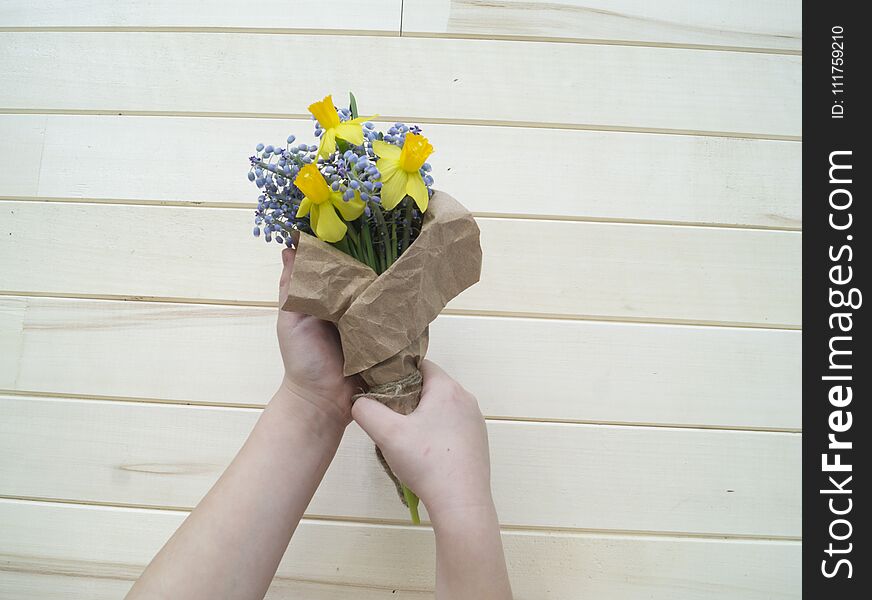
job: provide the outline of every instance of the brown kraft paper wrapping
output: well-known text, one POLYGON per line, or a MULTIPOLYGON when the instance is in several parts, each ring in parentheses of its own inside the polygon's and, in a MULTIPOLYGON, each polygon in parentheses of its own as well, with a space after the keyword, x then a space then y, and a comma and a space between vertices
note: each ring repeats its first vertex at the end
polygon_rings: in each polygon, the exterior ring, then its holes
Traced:
MULTIPOLYGON (((482 256, 478 228, 471 214, 450 195, 436 190, 430 201, 419 236, 399 258, 382 275, 377 275, 370 267, 311 235, 303 233, 299 236, 288 298, 281 309, 310 315, 335 323, 339 332, 344 356, 344 372, 346 376, 359 374, 369 388, 368 397, 373 397, 397 412, 408 415, 416 408, 420 397, 421 379, 418 369, 428 347, 428 326, 451 299, 479 280, 482 256)), ((403 495, 399 483, 378 452, 381 463, 396 485, 401 499, 403 495)))

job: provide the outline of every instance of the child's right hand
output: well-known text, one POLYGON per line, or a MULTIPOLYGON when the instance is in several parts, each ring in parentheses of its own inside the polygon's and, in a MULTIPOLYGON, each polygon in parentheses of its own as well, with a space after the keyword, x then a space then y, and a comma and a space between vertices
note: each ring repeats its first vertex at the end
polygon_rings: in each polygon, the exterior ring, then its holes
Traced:
POLYGON ((422 365, 423 391, 418 408, 407 417, 367 397, 359 398, 352 407, 352 417, 381 449, 389 465, 398 478, 424 502, 432 521, 455 514, 492 507, 489 453, 486 426, 475 397, 454 380, 434 363, 425 360, 422 365))

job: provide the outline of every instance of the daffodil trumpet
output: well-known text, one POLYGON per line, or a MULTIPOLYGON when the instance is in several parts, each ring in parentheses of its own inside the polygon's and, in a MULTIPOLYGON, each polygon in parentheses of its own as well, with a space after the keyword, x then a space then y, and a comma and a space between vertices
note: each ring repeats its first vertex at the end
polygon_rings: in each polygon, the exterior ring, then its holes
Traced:
POLYGON ((315 164, 310 163, 301 168, 293 183, 304 195, 296 214, 297 219, 310 214, 311 228, 320 239, 329 242, 339 242, 346 234, 348 227, 342 219, 349 221, 356 219, 364 212, 365 206, 362 200, 358 197, 348 200, 344 200, 341 193, 332 190, 315 164))
POLYGON ((393 210, 408 194, 422 212, 426 211, 429 200, 429 193, 420 171, 433 149, 428 139, 419 134, 408 134, 405 138, 402 148, 383 141, 373 141, 373 150, 378 158, 376 165, 381 173, 382 183, 382 205, 388 210, 393 210))
POLYGON ((308 109, 318 122, 322 130, 320 142, 317 153, 318 158, 324 158, 336 151, 336 138, 344 140, 356 146, 362 145, 364 141, 363 123, 376 117, 355 117, 342 122, 330 94, 320 101, 310 104, 308 109))

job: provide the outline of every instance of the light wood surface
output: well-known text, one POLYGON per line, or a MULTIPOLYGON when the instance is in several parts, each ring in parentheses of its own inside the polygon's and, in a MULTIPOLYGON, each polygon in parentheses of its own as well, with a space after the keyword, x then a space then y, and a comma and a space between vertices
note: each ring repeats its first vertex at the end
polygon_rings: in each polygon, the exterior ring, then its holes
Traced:
MULTIPOLYGON (((365 113, 420 123, 438 151, 432 158, 436 182, 477 214, 485 253, 483 280, 451 304, 432 326, 430 354, 476 394, 488 419, 496 492, 515 597, 526 599, 756 600, 800 597, 801 295, 801 8, 797 0, 666 2, 416 0, 261 2, 155 0, 134 5, 100 0, 48 0, 39 5, 0 0, 0 530, 0 599, 118 599, 220 472, 246 435, 281 373, 273 330, 279 251, 250 238, 254 187, 244 178, 255 143, 314 142, 305 106, 331 92, 340 104, 353 89, 365 113)), ((421 600, 433 596, 433 539, 428 527, 410 527, 363 434, 353 425, 281 566, 268 598, 421 600)))
MULTIPOLYGON (((801 227, 801 143, 782 141, 552 129, 426 124, 423 130, 438 150, 431 161, 437 186, 463 199, 469 209, 481 215, 554 216, 562 218, 716 224, 797 229, 801 227), (521 156, 529 176, 512 178, 511 190, 495 183, 510 177, 521 156), (567 186, 543 194, 541 180, 558 181, 567 178, 567 186)), ((236 205, 253 203, 259 192, 247 179, 248 159, 257 142, 285 146, 288 133, 306 140, 313 128, 310 120, 60 115, 0 115, 0 135, 9 142, 0 146, 0 197, 66 198, 159 203, 189 202, 236 205), (190 163, 179 160, 175 150, 189 146, 193 140, 208 151, 208 160, 192 172, 190 163), (70 153, 70 140, 77 140, 75 152, 70 153)))
POLYGON ((256 6, 233 0, 198 0, 194 2, 180 2, 176 0, 150 0, 146 2, 113 2, 109 0, 45 0, 39 3, 40 9, 36 12, 28 4, 9 0, 0 0, 0 26, 29 28, 44 27, 125 29, 130 28, 170 28, 282 30, 322 30, 337 33, 344 30, 361 32, 374 31, 386 35, 398 35, 403 0, 295 0, 291 2, 280 0, 259 0, 256 6))
POLYGON ((0 4, 0 23, 4 27, 102 28, 115 30, 148 29, 326 31, 333 33, 377 32, 382 35, 399 35, 402 15, 402 35, 463 36, 493 38, 544 39, 599 43, 701 46, 755 51, 800 52, 802 37, 801 4, 796 0, 770 0, 752 3, 674 1, 653 3, 634 0, 535 2, 512 0, 497 3, 472 0, 381 0, 362 3, 349 0, 298 0, 290 4, 276 0, 259 1, 257 11, 231 0, 204 0, 195 4, 165 0, 120 5, 109 0, 45 0, 38 11, 29 10, 25 3, 2 0, 0 4))
MULTIPOLYGON (((640 593, 654 600, 764 599, 800 597, 800 579, 794 576, 801 560, 801 544, 790 541, 742 540, 532 531, 506 531, 503 535, 514 595, 517 600, 545 600, 606 596, 620 600, 637 599, 640 593)), ((97 579, 130 583, 186 515, 182 512, 0 501, 0 522, 5 535, 0 537, 0 553, 17 570, 26 572, 25 584, 57 593, 57 579, 43 579, 40 574, 68 573, 71 579, 97 579)), ((421 592, 432 590, 434 550, 430 528, 311 520, 304 520, 278 571, 278 587, 291 586, 291 591, 275 596, 288 598, 303 588, 312 600, 343 598, 395 598, 394 590, 416 600, 421 592)), ((87 592, 65 598, 102 598, 87 592)), ((14 598, 14 588, 5 597, 14 598)))
POLYGON ((127 29, 172 28, 201 30, 230 29, 289 31, 321 30, 334 33, 377 32, 382 35, 399 35, 401 15, 403 35, 500 37, 633 44, 709 46, 761 51, 799 52, 801 48, 801 6, 797 0, 770 0, 752 3, 696 2, 686 0, 652 3, 635 0, 536 2, 512 0, 492 4, 475 0, 379 0, 362 3, 349 0, 298 0, 290 4, 276 0, 262 0, 255 11, 230 0, 204 0, 194 3, 159 0, 122 6, 109 0, 45 0, 40 11, 29 10, 25 3, 3 0, 0 4, 0 26, 28 28, 38 27, 127 29))
MULTIPOLYGON (((501 418, 745 428, 801 429, 801 332, 782 330, 443 315, 431 327, 429 357, 443 366, 477 396, 486 416, 501 418)), ((262 406, 283 374, 274 333, 274 308, 51 298, 0 297, 0 352, 11 359, 0 362, 0 390, 124 398, 147 398, 212 404, 262 406), (198 368, 189 366, 196 355, 198 368)))
POLYGON ((331 91, 343 99, 350 87, 367 109, 384 116, 432 121, 537 124, 653 131, 725 132, 736 136, 796 139, 801 133, 801 59, 795 56, 733 52, 726 61, 723 52, 666 48, 478 40, 260 35, 247 33, 79 32, 0 32, 0 108, 31 111, 224 115, 239 116, 300 116, 312 101, 331 91), (399 94, 372 77, 347 78, 349 57, 368 57, 371 64, 419 65, 425 75, 415 80, 414 89, 399 94), (317 60, 299 60, 292 79, 278 78, 272 56, 317 55, 317 60), (45 93, 59 81, 64 81, 64 94, 45 93), (271 60, 251 60, 254 54, 271 60))
POLYGON ((678 0, 651 2, 639 0, 564 0, 555 2, 518 0, 505 0, 498 2, 485 2, 478 0, 403 0, 403 35, 413 35, 503 37, 526 39, 550 39, 574 41, 729 47, 750 50, 799 52, 801 48, 801 3, 797 0, 768 0, 756 2, 729 2, 678 0))
MULTIPOLYGON (((502 524, 545 528, 644 531, 788 537, 800 535, 800 435, 791 433, 730 432, 686 429, 498 421, 489 423, 493 488, 502 524)), ((130 505, 192 508, 236 454, 261 411, 256 409, 57 399, 6 397, 0 397, 1 473, 7 495, 130 505)), ((375 518, 403 522, 406 515, 390 480, 383 474, 367 437, 354 425, 348 431, 338 454, 309 509, 310 514, 334 517, 375 518)))
MULTIPOLYGON (((479 313, 526 314, 783 327, 800 325, 801 235, 795 232, 625 224, 482 218, 478 220, 485 257, 481 281, 448 304, 449 309, 479 313)), ((58 203, 0 202, 3 229, 0 233, 0 251, 11 263, 4 276, 4 288, 25 293, 102 295, 269 303, 275 302, 280 262, 280 252, 251 237, 252 211, 240 209, 160 207, 58 203), (50 229, 50 239, 36 234, 34 226, 47 208, 62 227, 50 229)))

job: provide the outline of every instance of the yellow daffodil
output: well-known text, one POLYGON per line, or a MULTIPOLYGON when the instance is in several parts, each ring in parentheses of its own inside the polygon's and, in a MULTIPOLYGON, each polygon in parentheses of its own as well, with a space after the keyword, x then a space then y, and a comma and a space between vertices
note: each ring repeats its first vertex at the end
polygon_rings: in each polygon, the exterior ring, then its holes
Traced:
POLYGON ((402 148, 383 141, 373 141, 373 150, 378 157, 376 165, 381 174, 382 189, 381 194, 381 204, 388 210, 392 210, 408 195, 412 197, 420 210, 426 211, 429 198, 427 189, 419 170, 434 149, 425 136, 409 133, 406 137, 402 148))
POLYGON ((336 148, 336 138, 341 139, 355 145, 362 145, 364 140, 362 123, 375 117, 359 117, 342 122, 334 105, 331 95, 327 95, 323 100, 311 104, 308 108, 318 121, 323 129, 318 150, 318 157, 325 157, 334 152, 336 148))
POLYGON ((304 196, 296 215, 297 219, 311 213, 310 220, 311 226, 317 237, 326 242, 338 242, 346 235, 347 229, 345 222, 339 218, 338 211, 346 221, 354 221, 364 212, 365 204, 356 192, 354 198, 348 201, 344 201, 340 192, 332 190, 315 164, 311 163, 301 168, 294 181, 294 185, 302 191, 304 196))

